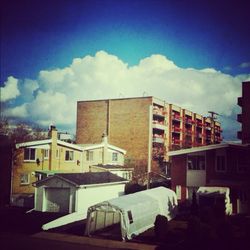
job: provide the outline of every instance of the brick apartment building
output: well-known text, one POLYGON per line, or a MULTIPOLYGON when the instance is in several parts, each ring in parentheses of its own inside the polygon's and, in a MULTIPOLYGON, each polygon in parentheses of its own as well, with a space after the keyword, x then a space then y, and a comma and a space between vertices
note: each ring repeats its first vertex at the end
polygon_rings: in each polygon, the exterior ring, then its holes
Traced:
POLYGON ((237 121, 241 123, 242 125, 242 130, 240 131, 238 131, 238 139, 241 139, 243 144, 246 143, 250 143, 250 118, 249 120, 250 114, 250 81, 246 82, 243 82, 242 85, 242 97, 239 97, 238 100, 238 104, 242 109, 242 113, 237 115, 237 121))
POLYGON ((127 160, 130 160, 138 166, 147 166, 149 150, 148 145, 152 143, 152 165, 153 171, 159 171, 158 165, 164 166, 164 162, 168 161, 167 152, 173 150, 197 146, 215 144, 220 143, 222 139, 221 134, 222 131, 220 123, 210 118, 195 113, 151 96, 147 97, 99 100, 81 101, 77 102, 77 116, 76 139, 78 144, 85 143, 96 143, 102 134, 106 133, 110 142, 111 143, 127 150, 127 160))

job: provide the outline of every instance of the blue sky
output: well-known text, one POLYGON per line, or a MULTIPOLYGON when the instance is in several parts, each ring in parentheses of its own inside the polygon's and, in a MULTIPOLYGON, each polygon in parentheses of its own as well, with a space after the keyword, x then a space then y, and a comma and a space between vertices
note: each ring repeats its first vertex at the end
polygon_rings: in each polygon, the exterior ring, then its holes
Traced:
POLYGON ((225 67, 232 67, 231 74, 246 72, 246 68, 240 69, 239 65, 250 60, 250 51, 249 47, 250 39, 250 25, 247 5, 240 1, 190 1, 128 0, 111 0, 39 1, 33 0, 13 1, 9 0, 2 9, 2 48, 1 83, 5 80, 7 76, 12 75, 19 77, 35 77, 41 69, 55 68, 65 66, 70 63, 73 58, 94 53, 99 50, 104 50, 119 57, 130 65, 136 64, 144 57, 157 53, 165 55, 172 60, 179 66, 199 68, 212 67, 223 71, 225 67))
MULTIPOLYGON (((96 58, 97 51, 104 51, 109 55, 114 55, 129 67, 138 66, 142 60, 156 54, 164 56, 181 69, 193 68, 199 70, 210 68, 229 76, 233 79, 247 79, 250 72, 250 26, 247 2, 241 0, 235 1, 225 0, 217 1, 205 0, 201 1, 135 0, 81 0, 68 1, 64 0, 44 1, 29 0, 15 1, 10 1, 1 4, 2 13, 1 30, 1 63, 0 67, 1 75, 0 83, 3 89, 6 84, 8 77, 12 76, 18 81, 19 93, 16 97, 6 101, 8 107, 13 108, 18 105, 30 102, 25 100, 21 85, 28 79, 37 82, 37 86, 32 93, 35 100, 38 90, 46 91, 39 80, 40 72, 44 70, 51 71, 68 67, 75 58, 82 58, 89 56, 96 58)), ((229 120, 235 115, 236 111, 231 114, 225 114, 229 120)), ((86 98, 86 96, 77 96, 77 98, 86 98)), ((237 110, 236 106, 231 108, 237 110)), ((107 95, 101 97, 111 97, 107 95)), ((61 92, 57 89, 57 93, 61 92)), ((156 93, 148 93, 152 95, 156 93)))

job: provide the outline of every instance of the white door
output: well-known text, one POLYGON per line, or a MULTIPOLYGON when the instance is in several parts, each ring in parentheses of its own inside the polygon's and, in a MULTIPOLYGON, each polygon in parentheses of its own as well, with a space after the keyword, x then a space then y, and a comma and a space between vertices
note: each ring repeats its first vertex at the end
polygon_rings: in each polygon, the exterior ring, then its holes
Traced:
POLYGON ((49 212, 56 212, 67 213, 69 212, 70 194, 70 189, 68 188, 46 188, 46 211, 49 212))

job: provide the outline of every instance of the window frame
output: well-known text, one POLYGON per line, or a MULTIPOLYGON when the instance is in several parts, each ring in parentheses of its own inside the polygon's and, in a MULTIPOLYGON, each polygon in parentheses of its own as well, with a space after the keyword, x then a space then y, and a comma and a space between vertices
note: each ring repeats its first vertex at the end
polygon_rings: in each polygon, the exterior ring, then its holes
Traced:
POLYGON ((116 152, 112 152, 112 162, 118 162, 118 153, 116 152))
POLYGON ((219 173, 223 173, 227 172, 226 157, 225 155, 219 154, 217 156, 216 154, 215 161, 215 171, 219 173), (224 167, 222 169, 221 165, 219 168, 219 166, 221 163, 218 164, 218 160, 220 159, 224 159, 223 160, 224 167))
POLYGON ((74 160, 74 150, 65 150, 65 156, 64 160, 67 162, 73 162, 74 160), (70 153, 72 153, 72 160, 70 157, 70 153), (67 154, 68 152, 68 156, 67 158, 67 154))
POLYGON ((89 161, 90 162, 94 160, 94 151, 92 150, 87 150, 86 153, 86 161, 89 161))
POLYGON ((44 149, 44 159, 49 159, 49 149, 44 149))
POLYGON ((24 161, 27 162, 35 162, 36 161, 36 157, 37 151, 36 153, 36 148, 24 148, 24 161), (34 150, 34 158, 35 159, 31 158, 32 154, 31 151, 34 150), (26 155, 27 149, 29 151, 28 156, 28 158, 26 158, 27 154, 26 155))
POLYGON ((205 171, 206 169, 206 156, 204 155, 198 154, 200 155, 196 154, 187 154, 187 170, 190 171, 205 171), (190 163, 192 163, 192 168, 190 164, 190 163), (192 157, 193 159, 195 161, 192 161, 192 157))
POLYGON ((20 176, 20 185, 24 186, 25 185, 29 185, 30 183, 30 174, 28 173, 21 173, 20 176), (23 178, 27 178, 27 181, 23 181, 23 178))

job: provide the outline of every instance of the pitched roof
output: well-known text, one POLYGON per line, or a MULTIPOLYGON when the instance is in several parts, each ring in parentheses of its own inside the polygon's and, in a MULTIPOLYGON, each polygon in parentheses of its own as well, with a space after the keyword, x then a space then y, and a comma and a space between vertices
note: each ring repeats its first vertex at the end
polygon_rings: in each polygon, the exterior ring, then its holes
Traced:
MULTIPOLYGON (((97 148, 101 148, 105 146, 106 145, 102 142, 103 143, 93 144, 79 144, 77 145, 83 148, 83 150, 92 150, 97 148)), ((123 149, 113 145, 109 144, 107 144, 107 147, 110 149, 120 152, 124 154, 126 154, 126 150, 123 149)))
POLYGON ((106 165, 98 164, 99 165, 94 165, 90 167, 104 168, 102 169, 113 170, 133 170, 134 168, 125 167, 121 165, 117 165, 107 164, 106 165))
POLYGON ((55 175, 34 183, 35 186, 38 186, 43 183, 52 178, 59 178, 76 186, 82 186, 100 184, 121 183, 127 182, 129 181, 125 179, 109 172, 87 172, 85 173, 56 173, 55 175))
MULTIPOLYGON (((30 148, 34 147, 35 148, 41 148, 50 149, 47 147, 46 146, 52 143, 52 139, 46 139, 44 140, 40 140, 32 141, 21 143, 16 144, 16 148, 28 147, 30 148)), ((61 140, 57 140, 57 144, 63 146, 74 149, 76 150, 83 151, 83 148, 78 145, 62 141, 61 140)))

